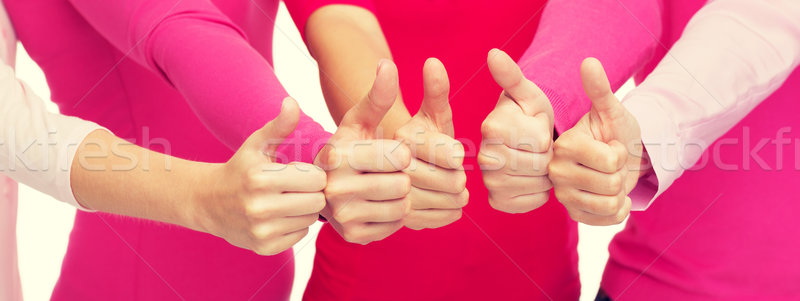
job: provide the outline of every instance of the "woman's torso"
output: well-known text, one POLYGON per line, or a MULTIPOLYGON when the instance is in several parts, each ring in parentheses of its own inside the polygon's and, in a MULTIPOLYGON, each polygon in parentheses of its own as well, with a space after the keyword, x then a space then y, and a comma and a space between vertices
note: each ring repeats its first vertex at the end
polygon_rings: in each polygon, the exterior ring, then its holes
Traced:
MULTIPOLYGON (((616 236, 610 246, 610 257, 603 279, 602 287, 613 300, 789 300, 800 298, 800 259, 796 256, 800 250, 800 240, 797 235, 800 187, 800 121, 797 117, 800 112, 800 71, 796 71, 780 88, 729 131, 709 146, 697 164, 688 170, 644 212, 632 212, 625 229, 616 236)), ((670 46, 678 39, 686 23, 705 1, 683 0, 669 2, 667 6, 667 30, 663 40, 664 45, 670 46)), ((654 66, 663 55, 663 51, 649 66, 654 66)), ((645 72, 636 78, 643 79, 645 72)))
MULTIPOLYGON (((53 300, 167 300, 174 299, 203 300, 235 300, 248 298, 278 300, 288 300, 293 274, 292 251, 269 257, 259 256, 250 251, 233 247, 220 238, 170 225, 114 215, 78 212, 70 239, 70 243, 53 296, 53 300)), ((96 122, 123 138, 132 139, 139 145, 187 159, 211 162, 225 162, 233 152, 216 139, 197 118, 181 95, 157 74, 126 58, 123 51, 114 48, 93 29, 66 0, 5 0, 21 41, 30 55, 44 71, 51 89, 52 99, 59 105, 61 112, 96 122)), ((253 46, 270 61, 273 22, 278 1, 245 1, 219 0, 213 2, 237 25, 244 30, 253 46)))
POLYGON ((531 43, 545 1, 506 0, 490 2, 434 0, 430 1, 374 1, 377 15, 399 69, 401 89, 405 103, 412 115, 419 109, 422 96, 422 66, 427 57, 437 57, 444 63, 451 81, 451 101, 457 138, 465 145, 467 156, 464 167, 467 171, 470 202, 459 221, 440 229, 417 231, 403 229, 386 239, 363 246, 346 243, 328 226, 323 227, 318 239, 315 266, 305 297, 310 300, 525 300, 547 299, 545 295, 555 300, 577 299, 579 288, 577 268, 577 225, 569 220, 562 206, 553 198, 543 207, 526 214, 512 215, 497 211, 488 206, 487 195, 475 158, 481 141, 480 126, 485 117, 494 107, 501 91, 492 79, 485 65, 488 52, 491 48, 504 48, 513 58, 519 58, 531 43))

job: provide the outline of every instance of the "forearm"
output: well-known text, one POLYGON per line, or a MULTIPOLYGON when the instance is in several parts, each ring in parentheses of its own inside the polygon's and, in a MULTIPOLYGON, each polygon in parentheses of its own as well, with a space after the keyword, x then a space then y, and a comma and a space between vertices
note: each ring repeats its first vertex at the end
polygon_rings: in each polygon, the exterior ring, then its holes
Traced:
MULTIPOLYGON (((176 4, 155 0, 129 0, 111 1, 89 0, 70 0, 75 7, 97 31, 123 52, 130 53, 131 58, 153 71, 162 74, 184 97, 206 127, 221 141, 234 150, 255 130, 278 115, 281 102, 287 95, 274 73, 272 67, 263 56, 250 46, 241 30, 209 1, 189 0, 176 4)), ((316 152, 314 145, 323 143, 330 136, 308 116, 302 115, 296 131, 280 151, 281 157, 291 161, 311 162, 316 152)))
POLYGON ((581 63, 586 57, 594 57, 600 60, 605 67, 612 90, 616 90, 651 58, 659 43, 662 27, 661 0, 623 0, 619 1, 603 0, 550 0, 545 8, 534 41, 518 62, 526 77, 538 85, 550 99, 555 115, 555 129, 561 133, 572 127, 590 108, 590 101, 584 93, 579 72, 581 63))
MULTIPOLYGON (((327 5, 312 13, 305 27, 305 34, 310 52, 319 63, 320 77, 323 92, 332 116, 338 124, 345 113, 359 101, 365 98, 375 79, 375 70, 379 60, 385 58, 391 59, 391 53, 378 21, 370 11, 359 7, 348 5, 327 5)), ((383 132, 391 138, 396 130, 411 118, 399 94, 394 104, 382 122, 383 132)))
POLYGON ((653 169, 647 181, 641 181, 632 195, 635 210, 645 208, 650 202, 664 191, 688 168, 694 165, 703 152, 683 146, 690 144, 707 147, 736 124, 773 92, 779 88, 800 62, 800 4, 790 1, 753 2, 744 0, 717 0, 702 8, 690 21, 683 34, 656 68, 641 85, 627 95, 622 104, 638 119, 642 132, 642 142, 649 155, 653 169))
POLYGON ((104 130, 96 130, 89 134, 79 146, 75 155, 70 172, 72 191, 79 203, 89 209, 122 215, 159 221, 183 226, 197 230, 202 230, 195 218, 194 210, 199 198, 207 196, 202 192, 209 189, 208 180, 222 164, 216 164, 188 161, 145 149, 127 141, 123 140, 104 130))

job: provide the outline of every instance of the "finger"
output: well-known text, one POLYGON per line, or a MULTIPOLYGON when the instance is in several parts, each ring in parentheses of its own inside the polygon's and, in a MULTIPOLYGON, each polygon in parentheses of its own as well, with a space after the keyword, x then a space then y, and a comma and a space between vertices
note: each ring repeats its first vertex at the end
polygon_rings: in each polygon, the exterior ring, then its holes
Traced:
POLYGON ((410 214, 404 219, 404 224, 409 228, 415 230, 439 228, 450 224, 460 219, 463 213, 462 209, 426 209, 422 210, 412 210, 410 214))
POLYGON ((567 210, 571 218, 576 221, 589 225, 598 226, 606 226, 619 224, 625 221, 630 213, 630 204, 631 206, 630 198, 627 198, 624 207, 619 211, 615 214, 610 216, 604 216, 596 215, 583 211, 576 209, 569 209, 567 210))
POLYGON ((609 173, 600 172, 590 168, 568 161, 557 161, 550 165, 549 177, 556 187, 571 187, 588 192, 597 194, 611 196, 617 195, 623 192, 623 178, 621 172, 609 173))
POLYGON ((508 147, 532 152, 547 152, 550 148, 552 144, 552 139, 553 127, 552 122, 546 118, 525 116, 519 112, 519 108, 508 99, 501 99, 496 107, 484 121, 481 126, 481 130, 484 140, 489 140, 507 145, 508 147))
POLYGON ((552 150, 545 153, 536 153, 509 148, 507 145, 485 143, 487 144, 482 145, 479 153, 478 162, 482 170, 489 171, 503 170, 507 175, 518 176, 542 176, 548 174, 548 165, 552 159, 553 155, 552 150))
POLYGON ((396 139, 401 141, 408 146, 411 151, 412 156, 433 164, 450 169, 458 169, 462 168, 465 153, 463 145, 452 137, 440 132, 430 131, 422 128, 402 127, 395 135, 396 139))
POLYGON ((500 211, 517 214, 518 213, 525 213, 536 209, 544 205, 549 200, 549 191, 545 191, 545 192, 515 196, 510 198, 506 197, 497 197, 490 192, 489 201, 490 206, 495 209, 500 211))
POLYGON ((407 146, 400 142, 395 140, 382 140, 363 140, 351 141, 341 148, 336 148, 329 152, 329 156, 339 156, 335 158, 329 158, 329 162, 340 162, 340 164, 349 164, 349 168, 362 172, 393 172, 403 170, 409 166, 411 158, 411 152, 407 146))
POLYGON ((403 198, 407 195, 411 188, 409 176, 401 172, 395 172, 393 173, 368 173, 344 176, 337 179, 328 185, 325 191, 326 196, 329 200, 356 199, 380 201, 385 200, 390 200, 403 198))
POLYGON ((256 238, 263 239, 280 236, 305 229, 312 225, 317 221, 319 216, 316 214, 309 214, 300 216, 286 217, 278 219, 272 219, 257 226, 253 231, 256 238))
POLYGON ((334 217, 336 221, 342 224, 353 223, 366 223, 370 222, 374 223, 391 222, 402 220, 407 215, 410 210, 407 199, 398 199, 396 200, 380 201, 354 200, 337 205, 332 208, 334 217))
POLYGON ((448 76, 444 65, 437 58, 429 58, 425 63, 423 70, 423 81, 424 95, 420 110, 428 118, 432 120, 443 133, 451 137, 455 136, 452 120, 452 113, 449 101, 449 90, 450 88, 448 76))
POLYGON ((584 89, 587 96, 592 102, 592 110, 596 112, 603 121, 611 120, 623 114, 624 108, 616 97, 611 89, 607 76, 601 63, 596 58, 585 58, 581 65, 581 76, 584 89))
POLYGON ((368 94, 367 98, 358 103, 349 110, 344 116, 339 126, 342 127, 353 127, 359 129, 369 137, 375 133, 377 128, 384 116, 393 105, 399 92, 397 66, 389 60, 382 59, 379 63, 375 80, 371 89, 368 94))
POLYGON ((320 192, 312 193, 285 193, 277 195, 269 194, 254 199, 248 203, 246 209, 250 216, 263 219, 292 216, 300 216, 312 214, 317 215, 326 205, 326 200, 324 194, 320 192))
POLYGON ((598 171, 606 173, 614 173, 624 166, 627 150, 621 150, 617 147, 613 148, 607 144, 596 140, 592 137, 586 134, 578 133, 569 133, 560 137, 554 144, 554 156, 558 158, 564 158, 571 160, 598 171))
POLYGON ((370 223, 358 225, 357 227, 352 227, 343 231, 344 233, 340 232, 346 241, 353 243, 364 244, 384 239, 403 227, 403 220, 399 221, 382 223, 370 223))
POLYGON ((445 169, 429 163, 416 159, 412 159, 411 163, 408 168, 403 171, 410 176, 412 185, 419 188, 449 193, 459 193, 465 189, 466 185, 466 175, 464 171, 452 169, 445 169))
POLYGON ((410 205, 412 209, 418 210, 427 209, 457 209, 465 207, 467 205, 469 198, 469 193, 466 189, 458 193, 445 193, 412 187, 411 191, 409 192, 408 197, 411 203, 410 205))
POLYGON ((326 173, 318 167, 310 164, 299 162, 293 162, 289 164, 270 163, 262 164, 252 168, 248 172, 246 187, 252 191, 258 191, 262 190, 267 191, 290 192, 320 192, 325 188, 327 180, 326 173))
POLYGON ((575 208, 588 213, 601 216, 613 216, 623 209, 628 198, 625 194, 620 194, 613 196, 608 196, 596 194, 572 188, 560 188, 556 190, 556 195, 559 201, 569 208, 575 208))
POLYGON ((502 171, 483 171, 484 184, 495 196, 512 197, 522 195, 544 192, 548 191, 553 187, 550 179, 546 176, 512 176, 507 174, 502 171))
POLYGON ((276 238, 261 242, 258 247, 254 248, 253 251, 260 255, 266 256, 270 256, 278 254, 287 250, 293 246, 308 234, 309 228, 305 228, 300 230, 280 236, 276 238))
POLYGON ((276 156, 275 152, 278 146, 282 143, 284 139, 292 133, 296 127, 299 120, 300 109, 295 100, 290 97, 288 97, 283 100, 280 113, 277 117, 269 122, 263 127, 255 132, 243 143, 243 147, 263 152, 267 156, 274 159, 276 156))
POLYGON ((515 61, 507 54, 501 50, 497 49, 492 49, 489 53, 487 61, 488 67, 496 83, 504 89, 504 93, 514 100, 522 109, 526 115, 531 116, 541 113, 547 114, 552 121, 553 116, 552 107, 549 101, 540 88, 529 80, 525 78, 521 70, 515 61))

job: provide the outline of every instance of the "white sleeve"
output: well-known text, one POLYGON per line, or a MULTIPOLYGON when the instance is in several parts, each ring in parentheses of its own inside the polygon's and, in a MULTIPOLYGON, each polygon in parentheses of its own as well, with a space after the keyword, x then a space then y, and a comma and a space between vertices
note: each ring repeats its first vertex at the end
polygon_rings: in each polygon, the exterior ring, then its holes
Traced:
POLYGON ((638 120, 642 133, 642 141, 650 158, 654 173, 642 178, 630 195, 633 202, 633 210, 643 210, 701 157, 706 148, 741 120, 760 103, 777 90, 800 63, 800 0, 717 0, 711 2, 696 13, 686 27, 680 39, 674 44, 665 57, 641 85, 626 95, 623 104, 638 120), (686 145, 700 145, 703 149, 687 148, 686 145))
POLYGON ((73 194, 70 183, 70 171, 77 148, 90 132, 103 128, 92 122, 48 112, 42 99, 35 95, 27 85, 16 79, 14 69, 3 63, 0 67, 0 120, 2 132, 0 134, 0 171, 17 181, 32 187, 57 199, 82 209, 73 194))

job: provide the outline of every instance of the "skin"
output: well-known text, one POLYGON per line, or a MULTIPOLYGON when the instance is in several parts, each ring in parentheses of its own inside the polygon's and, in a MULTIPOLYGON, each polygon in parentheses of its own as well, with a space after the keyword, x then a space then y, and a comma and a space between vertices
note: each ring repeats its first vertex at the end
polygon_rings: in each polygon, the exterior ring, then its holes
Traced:
MULTIPOLYGON (((262 255, 273 255, 285 251, 306 235, 309 226, 316 222, 320 214, 336 212, 337 195, 360 197, 367 193, 366 199, 393 200, 399 201, 374 202, 374 206, 363 208, 352 206, 362 215, 356 220, 371 222, 390 216, 396 216, 395 220, 402 220, 409 208, 404 198, 410 189, 409 177, 400 171, 407 167, 410 157, 408 148, 394 140, 372 140, 368 129, 379 123, 385 111, 380 103, 367 99, 348 113, 348 120, 334 135, 316 159, 317 165, 296 162, 281 164, 275 162, 276 149, 280 142, 293 131, 298 122, 300 109, 294 100, 287 98, 283 103, 279 116, 251 135, 227 163, 204 163, 179 159, 139 147, 102 130, 94 131, 79 145, 71 170, 71 186, 76 199, 86 208, 100 211, 170 223, 221 237, 233 245, 251 250, 262 255), (346 148, 338 146, 358 144, 358 152, 350 153, 340 151, 341 156, 330 155, 346 148), (369 161, 369 158, 390 158, 397 166, 369 161), (335 157, 342 163, 334 166, 326 160, 335 157), (393 191, 385 191, 387 186, 395 187, 393 191)), ((374 228, 357 237, 359 242, 364 243, 387 236, 397 229, 374 228)), ((328 220, 341 225, 344 234, 360 229, 361 223, 340 222, 341 215, 327 214, 328 220)), ((395 79, 380 81, 391 83, 375 86, 386 87, 397 81, 394 68, 395 79)), ((393 65, 387 67, 391 75, 393 65)))
POLYGON ((451 108, 449 104, 449 81, 443 64, 437 59, 433 58, 427 60, 423 68, 424 97, 420 109, 416 115, 396 132, 395 138, 409 147, 413 155, 410 167, 404 171, 411 177, 412 188, 409 194, 411 200, 412 210, 404 222, 407 227, 416 230, 442 227, 458 220, 462 215, 462 208, 467 205, 469 194, 466 188, 466 175, 462 168, 464 155, 463 145, 455 139, 451 108))
POLYGON ((233 245, 251 250, 262 255, 274 255, 286 250, 306 235, 309 226, 315 222, 326 203, 322 191, 326 182, 326 173, 313 165, 302 163, 281 164, 273 162, 275 150, 280 142, 293 131, 299 119, 299 108, 294 100, 288 99, 283 102, 280 115, 250 136, 228 162, 221 164, 187 161, 144 149, 116 137, 105 131, 94 131, 80 145, 71 169, 71 185, 76 198, 83 206, 95 210, 171 223, 221 237, 233 245))
MULTIPOLYGON (((425 93, 422 109, 412 117, 404 106, 399 92, 395 94, 377 131, 385 137, 392 137, 407 147, 413 156, 404 172, 410 177, 411 188, 407 197, 410 209, 402 224, 412 229, 437 228, 451 223, 459 219, 467 202, 466 177, 462 167, 464 153, 463 146, 453 138, 452 115, 448 101, 449 83, 445 69, 438 60, 429 60, 423 69, 425 93)), ((346 5, 328 5, 317 10, 310 17, 305 28, 308 46, 311 53, 319 63, 323 93, 335 121, 343 125, 346 116, 340 115, 354 106, 353 99, 364 99, 376 79, 375 73, 371 71, 375 63, 384 58, 391 59, 391 53, 378 21, 372 13, 362 8, 346 5)))
POLYGON ((409 148, 396 140, 377 139, 379 125, 384 116, 390 109, 398 93, 397 67, 390 61, 384 60, 379 63, 375 82, 367 96, 344 115, 337 131, 318 155, 316 164, 328 171, 328 184, 324 191, 328 204, 322 213, 338 233, 348 242, 363 244, 382 239, 402 228, 402 221, 411 209, 407 196, 411 188, 409 176, 401 171, 409 166, 411 158, 409 148))
POLYGON ((575 126, 561 135, 555 142, 553 159, 549 167, 550 177, 555 187, 556 196, 566 208, 573 219, 590 225, 609 225, 621 223, 630 213, 631 199, 627 196, 646 172, 640 129, 637 121, 621 104, 612 92, 602 65, 595 58, 588 58, 581 65, 581 76, 585 92, 592 102, 591 110, 581 118, 575 126))
POLYGON ((554 122, 553 111, 549 101, 542 91, 533 83, 524 77, 518 65, 504 51, 494 49, 489 52, 487 63, 494 80, 504 89, 496 106, 484 121, 481 128, 483 139, 479 153, 478 160, 482 170, 484 182, 489 192, 489 203, 495 209, 509 213, 525 213, 540 207, 547 201, 552 184, 548 176, 547 166, 553 156, 552 137, 554 122))
MULTIPOLYGON (((321 87, 330 112, 335 122, 339 124, 347 111, 369 91, 375 79, 374 66, 382 59, 391 59, 392 55, 377 19, 369 10, 349 5, 327 5, 315 11, 308 19, 305 31, 309 51, 319 64, 321 87)), ((403 103, 402 96, 398 93, 391 108, 381 123, 381 132, 384 137, 393 137, 395 131, 408 121, 412 117, 403 103)))

